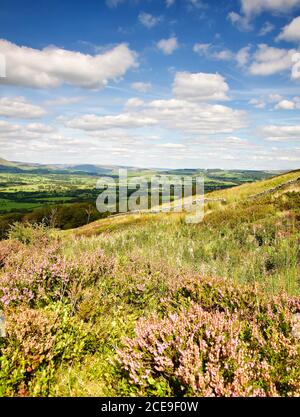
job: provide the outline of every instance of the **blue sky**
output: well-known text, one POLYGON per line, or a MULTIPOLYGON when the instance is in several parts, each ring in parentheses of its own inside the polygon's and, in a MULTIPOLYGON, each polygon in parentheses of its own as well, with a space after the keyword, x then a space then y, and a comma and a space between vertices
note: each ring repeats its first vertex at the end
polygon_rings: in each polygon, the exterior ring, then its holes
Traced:
POLYGON ((106 165, 125 165, 145 167, 196 168, 292 169, 300 167, 300 0, 249 0, 215 1, 209 0, 93 0, 85 1, 55 0, 2 0, 0 14, 0 134, 1 156, 11 160, 46 163, 92 163, 106 165))

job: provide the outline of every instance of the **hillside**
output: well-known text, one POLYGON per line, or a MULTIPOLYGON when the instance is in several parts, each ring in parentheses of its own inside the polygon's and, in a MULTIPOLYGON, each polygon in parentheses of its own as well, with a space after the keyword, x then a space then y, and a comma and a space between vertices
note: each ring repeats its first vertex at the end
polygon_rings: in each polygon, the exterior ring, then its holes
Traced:
POLYGON ((299 284, 300 195, 298 170, 269 179, 207 194, 206 216, 200 224, 186 224, 183 213, 140 213, 106 218, 77 229, 62 232, 41 226, 31 227, 16 225, 11 231, 9 240, 0 242, 0 303, 7 321, 6 328, 7 337, 1 340, 2 367, 0 373, 0 395, 103 396, 284 396, 300 395, 300 307, 299 284), (212 201, 221 197, 226 201, 212 201))
MULTIPOLYGON (((64 230, 78 227, 90 222, 107 217, 108 213, 99 213, 94 205, 99 194, 99 190, 95 187, 100 176, 112 176, 117 182, 119 166, 106 166, 86 164, 76 165, 46 165, 18 162, 11 162, 0 159, 0 239, 5 238, 11 224, 17 221, 21 222, 44 223, 64 230)), ((194 169, 170 170, 154 170, 130 167, 126 167, 129 177, 138 177, 149 181, 153 175, 164 174, 193 177, 200 174, 204 176, 205 182, 205 193, 271 177, 274 173, 266 171, 220 170, 198 170, 194 169)), ((128 197, 134 190, 128 190, 128 197)))
MULTIPOLYGON (((205 213, 215 210, 222 210, 235 203, 250 199, 254 200, 251 204, 249 200, 249 205, 255 204, 255 199, 260 197, 260 193, 266 192, 278 196, 278 194, 290 191, 295 191, 299 192, 300 182, 300 169, 273 177, 269 179, 245 184, 232 188, 219 190, 205 194, 205 200, 208 201, 205 205, 205 213), (224 199, 226 203, 216 201, 224 199)), ((144 210, 142 214, 128 213, 121 216, 112 216, 107 219, 100 220, 81 227, 74 230, 74 235, 90 235, 100 233, 104 231, 117 230, 131 224, 148 222, 147 220, 151 221, 157 216, 160 220, 169 216, 176 218, 183 216, 173 213, 167 215, 162 213, 154 214, 149 210, 144 210)), ((192 202, 197 196, 189 198, 185 198, 187 202, 192 202)), ((178 200, 170 206, 177 204, 178 200)))

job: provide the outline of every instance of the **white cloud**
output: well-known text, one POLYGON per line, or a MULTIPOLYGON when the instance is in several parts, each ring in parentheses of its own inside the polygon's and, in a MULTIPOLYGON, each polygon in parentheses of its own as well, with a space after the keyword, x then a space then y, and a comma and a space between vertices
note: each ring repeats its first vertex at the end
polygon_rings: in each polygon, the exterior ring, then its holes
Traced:
POLYGON ((298 52, 297 52, 292 55, 292 63, 293 63, 291 75, 292 80, 296 80, 300 79, 300 53, 298 52))
POLYGON ((200 55, 205 55, 207 54, 209 50, 212 45, 209 43, 196 43, 193 48, 193 50, 194 52, 199 54, 200 55))
POLYGON ((101 116, 91 115, 86 115, 66 121, 65 126, 73 128, 88 131, 99 131, 107 129, 118 129, 116 128, 128 129, 151 126, 193 134, 204 134, 231 133, 238 129, 245 127, 245 112, 232 109, 230 107, 219 105, 211 105, 204 103, 196 103, 183 100, 171 99, 169 100, 156 100, 152 101, 135 112, 126 112, 116 115, 101 116))
POLYGON ((157 146, 162 148, 175 149, 181 149, 185 148, 185 145, 178 143, 161 143, 163 144, 158 144, 157 146))
POLYGON ((0 116, 15 118, 25 119, 38 118, 42 117, 46 113, 44 109, 39 106, 34 105, 30 103, 23 97, 2 97, 0 100, 0 116))
POLYGON ((196 43, 193 47, 193 51, 201 56, 205 56, 216 60, 227 61, 232 60, 236 60, 239 67, 245 66, 248 62, 250 58, 250 51, 251 47, 247 46, 242 48, 236 53, 235 53, 228 49, 218 50, 218 47, 212 44, 208 43, 196 43))
POLYGON ((40 123, 31 123, 26 126, 26 129, 31 132, 44 133, 49 133, 54 131, 55 129, 51 126, 40 123))
POLYGON ((46 100, 45 103, 45 105, 50 106, 65 106, 71 104, 75 104, 83 100, 85 98, 81 97, 58 97, 58 98, 50 100, 46 100))
POLYGON ((12 141, 21 143, 25 141, 32 140, 44 140, 46 134, 49 139, 55 130, 56 130, 53 126, 40 123, 30 123, 26 125, 21 125, 15 124, 0 120, 0 137, 1 143, 6 142, 10 144, 12 143, 12 141))
POLYGON ((237 52, 235 58, 239 67, 243 67, 246 66, 250 58, 250 46, 247 46, 242 48, 237 52))
POLYGON ((275 107, 275 109, 290 110, 291 110, 295 109, 295 103, 293 101, 287 100, 281 100, 275 107))
POLYGON ((263 100, 259 99, 254 99, 256 98, 249 100, 249 104, 250 104, 259 109, 261 109, 265 108, 266 104, 263 100))
POLYGON ((285 13, 290 11, 300 5, 300 0, 241 0, 241 7, 243 12, 246 16, 251 17, 259 14, 266 11, 273 12, 278 12, 285 13))
POLYGON ((259 32, 259 36, 264 36, 269 33, 273 31, 275 27, 272 23, 268 22, 265 22, 263 26, 262 27, 259 32))
POLYGON ((300 109, 300 97, 294 97, 290 99, 284 99, 281 97, 275 107, 275 109, 280 110, 291 110, 300 109))
POLYGON ((277 141, 296 140, 300 140, 300 125, 290 125, 286 126, 276 125, 271 125, 263 128, 262 129, 262 133, 266 138, 267 140, 272 141, 277 141))
POLYGON ((239 30, 244 31, 249 31, 253 29, 253 28, 248 19, 248 18, 237 13, 232 11, 233 12, 228 13, 228 15, 227 17, 233 25, 235 25, 239 30))
POLYGON ((292 66, 292 58, 296 51, 294 50, 278 49, 280 48, 271 47, 265 44, 260 44, 257 51, 254 55, 254 61, 249 69, 252 75, 260 75, 265 76, 270 75, 290 69, 292 66))
POLYGON ((161 18, 159 17, 154 16, 148 13, 142 12, 141 12, 138 17, 141 24, 150 29, 157 25, 161 20, 161 18))
POLYGON ((223 61, 228 61, 233 59, 233 55, 234 55, 230 50, 226 49, 218 52, 216 52, 213 55, 213 56, 215 59, 223 61))
POLYGON ((0 134, 5 133, 18 131, 20 128, 20 126, 18 125, 14 125, 6 121, 0 120, 0 134))
POLYGON ((233 59, 234 55, 229 49, 219 50, 218 51, 218 47, 213 45, 214 44, 206 43, 196 43, 193 47, 193 51, 201 56, 205 56, 216 60, 227 61, 233 59))
POLYGON ((284 27, 282 31, 279 35, 277 39, 280 40, 300 42, 300 16, 294 18, 289 24, 284 27))
POLYGON ((198 73, 178 72, 175 76, 173 87, 173 93, 176 98, 182 99, 190 101, 200 101, 223 100, 228 100, 227 93, 229 89, 228 85, 220 74, 198 73))
POLYGON ((268 97, 271 102, 277 102, 282 100, 284 98, 281 95, 277 94, 269 94, 269 96, 268 97))
POLYGON ((137 55, 125 44, 121 44, 103 53, 94 56, 73 51, 66 50, 55 47, 47 47, 41 50, 27 47, 21 47, 5 40, 0 40, 0 53, 4 55, 6 59, 6 66, 7 78, 0 78, 1 83, 41 88, 50 88, 57 87, 64 83, 89 88, 102 88, 107 84, 109 80, 114 80, 124 75, 129 69, 137 66, 137 55))
MULTIPOLYGON (((241 0, 241 14, 234 11, 232 11, 228 14, 228 18, 234 26, 235 25, 240 31, 246 31, 253 30, 253 26, 251 23, 251 19, 256 16, 263 12, 280 13, 287 13, 296 8, 300 6, 300 0, 241 0)), ((259 33, 260 36, 263 36, 273 30, 274 26, 270 23, 266 22, 259 33)))
POLYGON ((166 6, 169 7, 170 7, 175 4, 175 0, 166 0, 166 6))
POLYGON ((152 87, 151 83, 137 82, 135 82, 131 84, 131 88, 132 88, 137 91, 142 93, 146 93, 150 91, 152 88, 152 87))
POLYGON ((157 44, 158 49, 162 51, 165 55, 171 55, 179 46, 177 39, 175 36, 174 36, 167 39, 161 39, 157 44))
POLYGON ((128 99, 125 105, 125 107, 133 108, 140 107, 144 104, 143 100, 142 100, 138 98, 135 97, 128 99))
POLYGON ((84 115, 80 117, 75 118, 65 122, 66 126, 72 128, 90 131, 94 131, 106 129, 119 128, 136 128, 154 125, 157 123, 156 120, 138 113, 122 113, 124 114, 113 115, 99 116, 92 114, 84 115))

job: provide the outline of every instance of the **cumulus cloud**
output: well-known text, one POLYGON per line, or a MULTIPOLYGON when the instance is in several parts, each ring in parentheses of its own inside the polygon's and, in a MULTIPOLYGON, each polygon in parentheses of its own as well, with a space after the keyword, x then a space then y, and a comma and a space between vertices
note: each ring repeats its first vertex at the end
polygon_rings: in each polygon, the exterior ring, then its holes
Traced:
POLYGON ((200 103, 190 102, 183 100, 172 99, 168 100, 155 100, 149 104, 149 110, 146 110, 147 114, 154 118, 162 125, 168 128, 182 131, 186 133, 201 133, 205 134, 226 133, 230 133, 237 129, 241 128, 245 126, 245 116, 244 112, 232 109, 230 107, 219 105, 210 105, 206 103, 200 103))
POLYGON ((140 107, 144 104, 143 100, 140 99, 136 97, 134 97, 129 99, 128 99, 125 105, 126 107, 137 108, 135 107, 140 107))
POLYGON ((179 45, 176 37, 174 36, 167 39, 161 39, 157 44, 157 48, 162 51, 165 55, 171 55, 175 50, 179 48, 179 45))
POLYGON ((31 123, 26 126, 26 129, 31 132, 44 133, 49 133, 54 131, 55 129, 51 126, 40 123, 31 123))
POLYGON ((289 125, 285 126, 277 125, 269 125, 271 126, 266 126, 262 129, 262 133, 266 138, 267 140, 272 141, 277 141, 296 140, 300 140, 300 125, 289 125))
POLYGON ((249 70, 252 75, 258 75, 265 76, 270 75, 284 71, 290 69, 292 66, 292 60, 294 55, 296 51, 294 49, 290 50, 282 49, 269 46, 265 44, 260 44, 257 51, 254 55, 254 61, 250 66, 249 70))
MULTIPOLYGON (((256 16, 263 12, 280 13, 287 13, 294 9, 300 7, 300 0, 241 0, 241 12, 240 14, 234 11, 232 11, 228 14, 228 18, 231 22, 234 25, 240 30, 245 31, 253 30, 253 26, 250 21, 256 16)), ((263 36, 273 30, 274 26, 267 21, 259 33, 260 36, 263 36)))
POLYGON ((250 57, 250 46, 243 47, 236 53, 235 53, 228 49, 219 50, 218 47, 210 43, 196 43, 193 47, 193 51, 201 56, 205 56, 205 57, 217 60, 226 61, 232 60, 236 60, 238 66, 241 67, 245 66, 248 62, 250 57))
POLYGON ((99 116, 92 114, 84 115, 84 116, 69 120, 65 123, 67 127, 84 130, 92 131, 115 128, 136 128, 154 125, 154 124, 158 123, 153 118, 145 116, 141 114, 135 113, 122 113, 124 114, 113 115, 99 116))
POLYGON ((7 78, 0 78, 0 83, 17 85, 40 88, 50 88, 57 87, 64 83, 89 88, 97 89, 102 88, 107 84, 109 80, 114 80, 124 75, 128 70, 137 66, 137 54, 133 51, 125 44, 121 44, 101 54, 94 55, 94 56, 73 51, 66 50, 55 47, 47 47, 41 50, 17 45, 5 40, 0 40, 0 54, 4 55, 6 59, 6 66, 7 78))
POLYGON ((161 17, 157 17, 150 14, 149 13, 141 12, 138 17, 141 24, 150 29, 157 25, 161 20, 161 17))
POLYGON ((173 87, 173 93, 176 98, 183 99, 190 101, 201 101, 224 100, 228 100, 227 94, 229 87, 224 78, 220 74, 198 73, 178 72, 175 76, 173 87))
POLYGON ((238 66, 241 67, 245 67, 247 64, 250 58, 250 46, 246 46, 246 47, 241 48, 237 53, 235 57, 238 66))
POLYGON ((287 110, 291 110, 295 109, 295 103, 293 101, 287 100, 283 100, 278 103, 277 104, 275 107, 277 109, 287 110))
POLYGON ((245 112, 232 109, 230 107, 219 105, 211 105, 204 103, 196 103, 183 100, 173 99, 167 100, 156 100, 152 101, 136 112, 126 112, 116 115, 103 116, 91 115, 87 115, 64 122, 66 126, 87 131, 99 131, 107 129, 125 128, 130 129, 135 128, 152 126, 162 127, 171 130, 175 130, 195 134, 201 133, 205 134, 230 133, 245 126, 245 112))
POLYGON ((241 9, 245 15, 251 17, 260 14, 265 11, 274 12, 278 12, 285 13, 290 11, 295 8, 300 7, 300 0, 241 0, 241 9))
POLYGON ((226 100, 229 88, 223 77, 217 74, 212 74, 179 72, 175 74, 173 86, 173 93, 175 97, 167 100, 154 100, 146 103, 136 98, 128 100, 123 113, 111 115, 101 115, 89 114, 63 121, 67 127, 95 133, 110 129, 130 129, 151 127, 170 130, 180 131, 186 134, 206 134, 231 133, 247 125, 245 112, 233 109, 226 106, 214 104, 208 104, 207 101, 216 100, 226 100))
POLYGON ((249 100, 249 104, 250 104, 259 109, 261 109, 265 108, 266 104, 263 100, 259 99, 254 99, 256 98, 249 100))
POLYGON ((34 105, 30 103, 23 97, 2 97, 0 100, 0 116, 4 116, 6 117, 24 119, 39 118, 43 116, 46 112, 42 107, 34 105))
POLYGON ((277 39, 280 40, 290 41, 295 42, 300 42, 300 16, 295 18, 289 23, 289 24, 284 27, 282 31, 279 35, 277 39))
POLYGON ((6 142, 11 143, 11 141, 15 141, 22 142, 33 139, 44 139, 45 135, 47 135, 47 137, 52 134, 56 129, 52 126, 40 123, 30 123, 26 125, 20 124, 11 123, 6 121, 0 120, 0 138, 1 142, 5 141, 6 142))
POLYGON ((300 98, 298 97, 294 97, 291 99, 282 99, 276 104, 275 109, 280 110, 291 110, 300 109, 300 98))
POLYGON ((233 12, 229 12, 227 17, 234 26, 236 26, 239 30, 244 31, 249 31, 253 29, 253 28, 247 17, 243 16, 238 13, 231 11, 233 12))

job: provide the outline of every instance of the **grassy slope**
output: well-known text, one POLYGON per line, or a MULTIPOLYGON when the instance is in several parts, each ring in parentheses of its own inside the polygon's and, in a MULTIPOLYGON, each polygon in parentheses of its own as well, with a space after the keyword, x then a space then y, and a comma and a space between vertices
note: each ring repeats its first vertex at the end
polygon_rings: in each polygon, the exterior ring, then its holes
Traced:
MULTIPOLYGON (((108 326, 110 335, 106 346, 101 354, 90 359, 85 368, 68 368, 68 375, 64 372, 59 375, 59 380, 55 393, 61 395, 108 395, 114 392, 114 384, 110 378, 102 377, 110 372, 104 364, 109 362, 121 337, 131 333, 136 319, 157 310, 156 301, 163 293, 169 279, 176 281, 178 275, 191 274, 207 277, 219 277, 223 280, 235 282, 238 286, 258 283, 267 294, 280 294, 286 291, 292 295, 299 295, 299 221, 300 217, 299 200, 288 199, 286 192, 295 191, 296 199, 299 194, 298 186, 289 186, 278 193, 255 200, 244 200, 248 197, 298 178, 300 174, 299 170, 256 183, 243 185, 230 190, 222 190, 209 194, 211 198, 227 198, 228 204, 212 204, 208 211, 204 222, 198 225, 186 225, 182 214, 130 214, 98 221, 67 233, 65 250, 67 254, 89 253, 100 247, 110 257, 116 259, 126 270, 115 275, 113 283, 100 285, 103 292, 103 285, 108 298, 113 300, 111 306, 104 312, 100 309, 102 326, 108 326), (137 283, 148 288, 141 303, 139 294, 133 291, 137 283), (114 290, 107 289, 106 285, 113 285, 114 290), (113 328, 109 318, 113 317, 113 328)), ((94 292, 96 305, 98 295, 94 292)))
MULTIPOLYGON (((225 198, 228 204, 238 202, 251 196, 276 187, 291 180, 295 180, 300 177, 300 170, 296 170, 265 180, 245 184, 232 188, 214 191, 205 195, 206 198, 211 199, 225 198)), ((131 213, 121 216, 113 216, 104 220, 100 220, 74 230, 70 232, 77 236, 89 236, 107 231, 117 230, 120 228, 128 227, 134 224, 142 224, 156 217, 158 221, 171 216, 175 219, 181 218, 183 216, 176 213, 167 215, 162 213, 154 215, 152 214, 129 214, 131 213)), ((222 205, 217 203, 215 204, 206 204, 206 212, 210 212, 212 207, 216 209, 223 209, 222 205)), ((188 198, 185 200, 189 201, 192 199, 188 198)))

